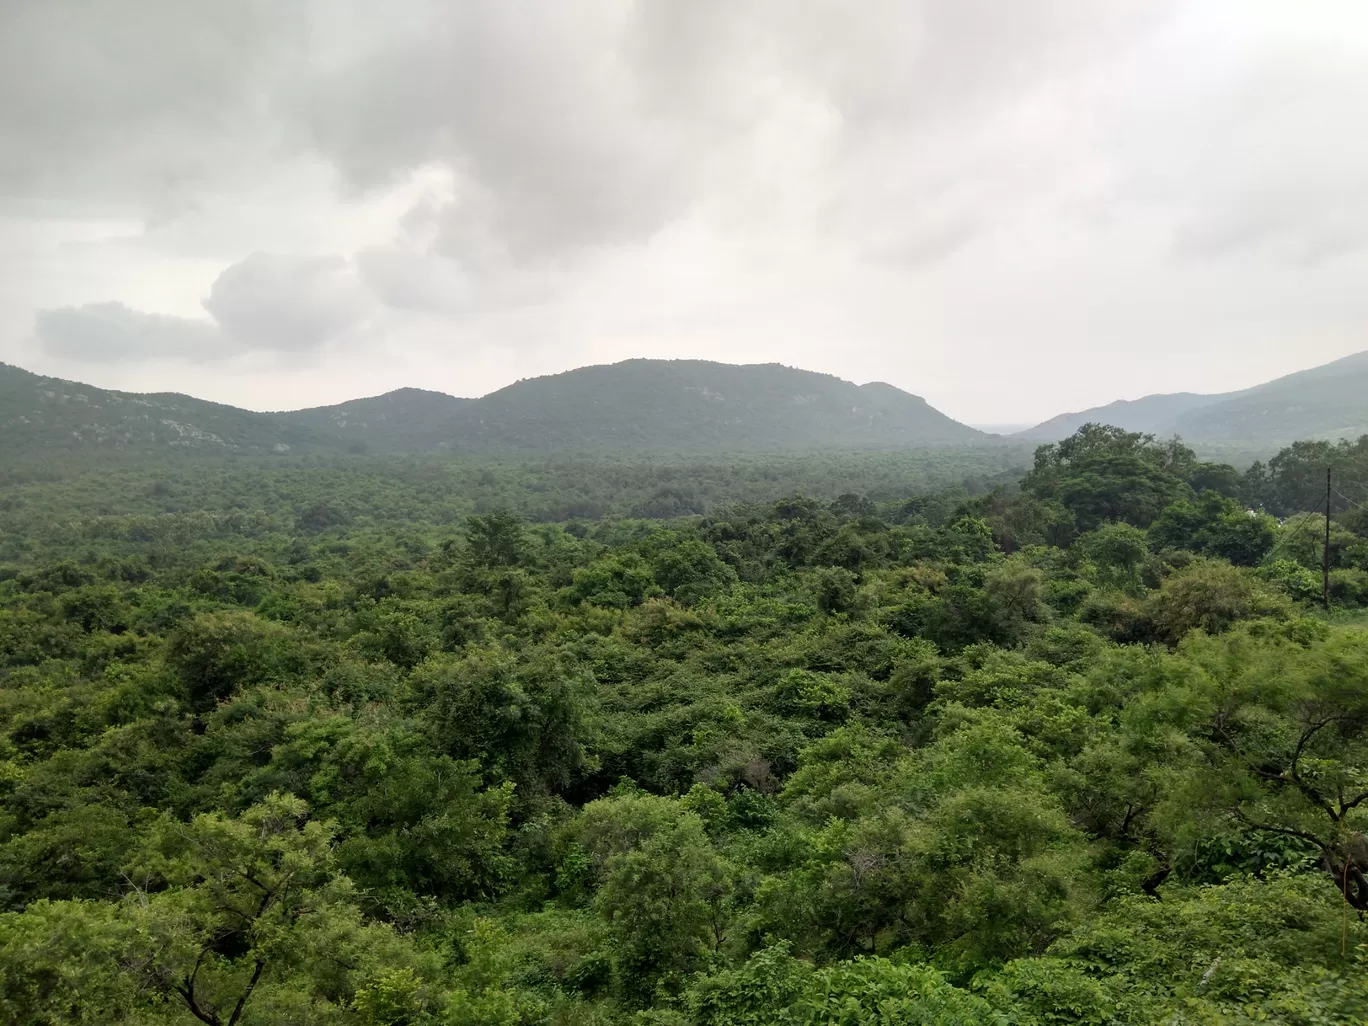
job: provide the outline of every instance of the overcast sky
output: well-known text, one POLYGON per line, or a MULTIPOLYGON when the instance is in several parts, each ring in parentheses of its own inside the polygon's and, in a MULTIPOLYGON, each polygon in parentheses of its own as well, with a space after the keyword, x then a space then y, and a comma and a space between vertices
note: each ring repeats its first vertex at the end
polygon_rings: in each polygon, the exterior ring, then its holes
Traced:
POLYGON ((386 0, 0 0, 0 361, 113 388, 180 391, 262 410, 316 405, 411 385, 476 396, 521 378, 637 356, 785 363, 853 379, 890 381, 969 423, 1026 421, 1157 391, 1226 391, 1368 348, 1368 6, 1360 0, 860 0, 386 0))

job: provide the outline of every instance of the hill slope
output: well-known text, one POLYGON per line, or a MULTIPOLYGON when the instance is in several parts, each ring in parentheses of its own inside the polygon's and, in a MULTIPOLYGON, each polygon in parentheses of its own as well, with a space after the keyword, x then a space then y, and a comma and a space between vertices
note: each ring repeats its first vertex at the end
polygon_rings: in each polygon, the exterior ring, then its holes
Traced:
POLYGON ((897 448, 911 445, 985 442, 989 437, 938 412, 920 398, 881 382, 859 386, 832 376, 775 365, 731 365, 702 361, 662 361, 642 359, 521 381, 469 403, 447 424, 442 446, 464 451, 566 449, 684 451, 770 451, 855 448, 897 448))
POLYGON ((402 388, 379 396, 352 400, 336 405, 275 414, 273 418, 282 423, 308 429, 343 441, 349 448, 393 452, 423 451, 439 447, 459 413, 477 400, 453 397, 444 393, 415 388, 402 388))
POLYGON ((1178 417, 1192 410, 1225 400, 1226 395, 1205 395, 1193 393, 1154 394, 1134 400, 1118 400, 1108 404, 1079 412, 1062 414, 1011 436, 1025 440, 1052 441, 1067 437, 1086 423, 1102 423, 1114 425, 1130 431, 1159 434, 1167 434, 1178 417))
POLYGON ((1252 440, 1283 443, 1306 438, 1355 438, 1368 432, 1368 351, 1277 379, 1238 394, 1222 397, 1222 401, 1188 411, 1174 421, 1174 430, 1185 437, 1215 441, 1252 440))
POLYGON ((336 446, 336 440, 320 436, 304 424, 286 424, 260 414, 175 393, 126 393, 34 374, 10 365, 0 364, 0 432, 5 456, 30 455, 37 452, 84 450, 160 451, 195 450, 211 451, 282 452, 301 447, 336 446))
POLYGON ((927 445, 992 443, 997 439, 945 417, 920 398, 881 382, 860 386, 831 376, 774 365, 737 366, 701 361, 634 360, 518 382, 476 400, 411 388, 336 405, 283 413, 258 413, 175 394, 137 395, 46 377, 0 364, 0 425, 6 458, 60 450, 128 453, 185 451, 261 453, 293 451, 458 452, 540 451, 721 453, 903 448, 927 445))
POLYGON ((1191 441, 1230 442, 1276 445, 1304 438, 1356 437, 1368 432, 1368 351, 1237 392, 1206 395, 1192 393, 1158 394, 1131 401, 1120 401, 1076 413, 1063 414, 1011 437, 1026 440, 1052 441, 1065 437, 1087 422, 1112 424, 1130 430, 1165 436, 1176 434, 1191 441))

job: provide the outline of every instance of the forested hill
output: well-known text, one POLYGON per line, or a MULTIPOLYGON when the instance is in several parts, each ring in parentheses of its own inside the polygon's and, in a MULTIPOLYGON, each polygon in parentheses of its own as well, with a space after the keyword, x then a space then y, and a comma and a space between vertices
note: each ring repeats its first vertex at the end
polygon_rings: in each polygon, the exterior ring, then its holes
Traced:
POLYGON ((859 385, 831 376, 775 365, 736 366, 702 361, 634 360, 521 381, 478 399, 460 399, 437 392, 408 389, 328 407, 267 415, 173 394, 142 395, 105 390, 0 365, 0 423, 10 456, 56 449, 145 451, 190 450, 255 453, 296 450, 398 452, 448 451, 463 452, 543 451, 610 452, 763 452, 897 448, 990 442, 994 438, 950 419, 918 397, 883 383, 859 385))
POLYGON ((1217 394, 1180 393, 1152 395, 1136 400, 1123 400, 1075 413, 1062 414, 1014 436, 1020 439, 1046 441, 1063 439, 1086 423, 1102 423, 1163 436, 1177 435, 1196 442, 1239 442, 1277 446, 1299 439, 1319 438, 1324 439, 1355 438, 1368 431, 1368 351, 1290 375, 1241 391, 1217 394))
POLYGON ((189 450, 265 452, 336 445, 334 440, 311 430, 305 422, 289 423, 249 411, 176 393, 127 393, 39 375, 0 362, 0 460, 50 451, 74 450, 147 452, 189 450))
POLYGON ((417 388, 402 388, 379 396, 357 399, 335 405, 277 414, 275 418, 284 423, 316 431, 334 441, 342 440, 349 448, 386 452, 413 452, 439 448, 461 411, 478 401, 417 388))
POLYGON ((411 388, 335 406, 275 415, 284 423, 333 433, 373 451, 678 451, 735 452, 902 448, 911 445, 985 442, 991 437, 941 414, 920 398, 884 383, 857 385, 832 376, 777 365, 732 365, 706 361, 637 359, 523 380, 478 399, 461 399, 411 388))
POLYGON ((773 451, 848 448, 897 448, 909 445, 983 442, 989 437, 940 413, 920 398, 881 382, 859 386, 835 377, 773 364, 740 366, 693 360, 665 361, 641 359, 520 381, 463 407, 434 442, 463 450, 574 448, 645 450, 773 451))
POLYGON ((1120 400, 1081 411, 1061 414, 1014 435, 1018 439, 1030 441, 1056 441, 1064 439, 1087 423, 1115 425, 1126 430, 1168 436, 1180 416, 1199 408, 1223 402, 1234 394, 1211 395, 1187 392, 1167 394, 1156 394, 1133 400, 1120 400))

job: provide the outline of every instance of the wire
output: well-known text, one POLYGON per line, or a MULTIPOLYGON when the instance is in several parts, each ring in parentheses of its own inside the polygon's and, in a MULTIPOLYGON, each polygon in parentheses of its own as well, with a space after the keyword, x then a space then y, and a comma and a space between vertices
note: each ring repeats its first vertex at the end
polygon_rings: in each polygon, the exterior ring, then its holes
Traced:
POLYGON ((1313 522, 1312 518, 1319 514, 1315 511, 1296 514, 1304 519, 1291 534, 1284 536, 1264 558, 1265 562, 1271 561, 1273 557, 1286 545, 1301 535, 1309 524, 1313 522))
POLYGON ((1368 511, 1368 507, 1352 499, 1345 495, 1337 489, 1332 487, 1333 493, 1346 502, 1362 510, 1368 511))
POLYGON ((1361 478, 1363 467, 1356 466, 1349 469, 1342 467, 1336 468, 1335 478, 1335 482, 1340 484, 1348 483, 1357 489, 1365 487, 1365 483, 1361 478))

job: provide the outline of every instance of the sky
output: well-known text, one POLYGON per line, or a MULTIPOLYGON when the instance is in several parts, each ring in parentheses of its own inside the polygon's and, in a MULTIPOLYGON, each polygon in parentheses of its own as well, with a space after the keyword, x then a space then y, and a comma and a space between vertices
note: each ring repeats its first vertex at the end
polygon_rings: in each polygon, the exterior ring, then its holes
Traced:
POLYGON ((528 377, 637 356, 779 363, 905 388, 966 423, 1019 423, 1155 392, 1233 390, 1368 348, 1368 7, 1359 0, 747 0, 386 0, 5 0, 0 5, 0 361, 113 389, 176 391, 259 410, 303 408, 413 385, 473 397, 528 377))

